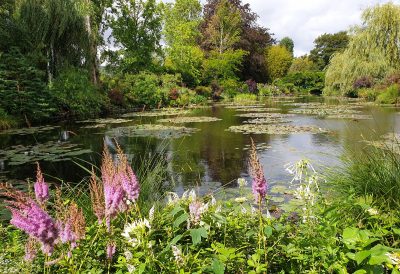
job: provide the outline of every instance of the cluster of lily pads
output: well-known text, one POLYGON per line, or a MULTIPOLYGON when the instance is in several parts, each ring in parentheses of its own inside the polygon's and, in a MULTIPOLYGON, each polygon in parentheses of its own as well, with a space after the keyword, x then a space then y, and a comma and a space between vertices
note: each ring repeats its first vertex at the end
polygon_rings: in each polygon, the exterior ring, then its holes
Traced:
POLYGON ((178 138, 185 136, 189 136, 199 130, 195 128, 189 128, 182 126, 168 126, 156 124, 141 124, 125 127, 119 127, 111 129, 105 134, 114 137, 152 137, 160 139, 165 139, 169 138, 173 139, 178 138))
POLYGON ((400 154, 400 134, 398 133, 389 133, 384 135, 382 135, 380 140, 372 141, 365 141, 369 144, 381 149, 390 150, 396 153, 396 154, 400 154))
POLYGON ((151 117, 166 116, 170 116, 185 115, 190 113, 191 112, 190 110, 180 109, 170 108, 172 109, 164 109, 151 111, 137 112, 128 113, 121 116, 122 117, 126 118, 129 117, 151 117))
POLYGON ((198 123, 211 122, 220 121, 221 119, 215 117, 197 116, 186 116, 182 117, 168 118, 158 120, 157 122, 166 123, 173 123, 177 124, 190 123, 198 123))
POLYGON ((5 130, 0 131, 0 134, 9 135, 21 135, 21 136, 25 135, 29 135, 46 132, 51 131, 55 129, 60 128, 60 126, 54 126, 46 125, 48 126, 43 126, 31 127, 21 128, 5 130))
POLYGON ((312 126, 306 126, 286 125, 282 125, 272 124, 268 125, 264 124, 243 124, 245 125, 233 126, 229 127, 228 131, 237 133, 250 134, 264 134, 275 135, 273 134, 279 135, 290 134, 309 133, 313 134, 322 133, 327 133, 328 131, 324 129, 312 126))

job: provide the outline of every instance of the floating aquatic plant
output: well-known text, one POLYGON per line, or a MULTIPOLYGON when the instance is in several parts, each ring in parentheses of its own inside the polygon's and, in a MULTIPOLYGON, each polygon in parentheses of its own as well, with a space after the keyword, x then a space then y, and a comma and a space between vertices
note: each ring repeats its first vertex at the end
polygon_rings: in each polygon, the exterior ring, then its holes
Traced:
POLYGON ((178 138, 185 136, 189 136, 194 133, 198 131, 199 129, 183 127, 184 126, 170 126, 154 124, 144 124, 140 125, 136 125, 127 127, 120 127, 109 130, 106 134, 111 136, 118 137, 122 136, 133 137, 153 137, 161 139, 178 138))
POLYGON ((277 135, 284 134, 292 134, 309 133, 313 134, 320 133, 324 133, 328 132, 327 130, 320 128, 312 126, 306 126, 284 125, 278 125, 272 124, 268 125, 260 124, 245 124, 247 125, 233 126, 229 127, 228 131, 237 133, 252 134, 279 134, 277 135))
POLYGON ((244 122, 244 123, 253 124, 275 124, 288 123, 293 121, 285 118, 279 117, 266 117, 264 118, 257 118, 245 121, 244 122))
POLYGON ((220 121, 221 119, 213 117, 197 116, 199 117, 194 116, 192 117, 183 117, 169 118, 157 120, 157 122, 166 123, 174 123, 178 124, 185 123, 198 123, 209 122, 220 121))
POLYGON ((246 118, 284 118, 296 116, 294 114, 290 114, 272 113, 245 113, 243 114, 239 114, 235 116, 246 118))
POLYGON ((11 135, 28 135, 46 132, 59 128, 61 127, 59 126, 40 126, 36 127, 31 127, 16 129, 12 129, 0 131, 0 134, 11 135))
POLYGON ((162 109, 164 110, 146 111, 142 112, 138 112, 128 113, 121 116, 124 117, 148 117, 167 116, 172 116, 185 115, 191 113, 191 111, 190 110, 178 109, 162 109))

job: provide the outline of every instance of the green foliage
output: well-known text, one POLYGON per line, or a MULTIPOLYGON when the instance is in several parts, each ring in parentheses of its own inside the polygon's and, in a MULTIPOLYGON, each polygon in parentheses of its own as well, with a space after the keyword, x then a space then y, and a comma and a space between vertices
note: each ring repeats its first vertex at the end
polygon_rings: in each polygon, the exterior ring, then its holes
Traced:
POLYGON ((314 71, 318 70, 318 68, 316 64, 312 61, 310 59, 307 55, 305 56, 294 58, 292 63, 289 69, 289 74, 292 73, 305 72, 310 71, 314 71))
POLYGON ((231 79, 237 79, 237 74, 240 70, 240 69, 244 56, 248 53, 241 50, 234 50, 230 49, 225 51, 221 54, 215 51, 210 52, 209 57, 205 60, 203 65, 204 71, 204 78, 206 83, 210 83, 212 79, 220 79, 224 80, 231 79))
POLYGON ((373 88, 362 88, 357 91, 357 96, 360 98, 362 98, 368 101, 375 101, 378 95, 379 95, 379 91, 373 88))
POLYGON ((329 94, 335 94, 351 96, 355 94, 353 87, 354 81, 362 77, 371 77, 377 82, 385 78, 385 76, 394 72, 400 63, 399 50, 397 43, 399 37, 400 21, 399 19, 400 7, 392 3, 388 3, 383 5, 377 5, 364 11, 362 17, 363 21, 363 25, 354 29, 348 46, 344 52, 335 54, 328 67, 326 75, 326 88, 324 93, 329 94))
POLYGON ((161 37, 162 13, 162 5, 153 0, 138 1, 134 0, 125 1, 119 0, 112 5, 112 16, 109 17, 109 25, 112 31, 111 37, 115 40, 115 43, 121 46, 121 49, 106 52, 109 63, 109 67, 115 70, 130 73, 137 73, 144 70, 155 70, 158 65, 157 57, 161 54, 160 41, 161 37))
POLYGON ((378 206, 387 209, 399 210, 400 206, 398 198, 400 194, 400 160, 399 155, 395 153, 399 145, 397 140, 393 145, 387 145, 382 148, 368 147, 360 153, 356 153, 357 156, 351 157, 349 156, 344 159, 345 163, 344 167, 338 171, 336 169, 334 174, 331 174, 332 178, 328 183, 341 197, 345 197, 352 193, 356 198, 368 196, 373 197, 374 203, 378 206))
POLYGON ((282 92, 277 86, 265 84, 257 84, 258 89, 259 91, 259 95, 262 96, 274 96, 282 94, 282 92))
POLYGON ((197 86, 195 89, 196 94, 199 95, 203 96, 207 98, 210 98, 212 94, 212 91, 210 87, 202 86, 197 86))
POLYGON ((265 57, 268 74, 271 80, 274 80, 286 76, 287 73, 291 65, 292 61, 292 54, 283 46, 278 45, 274 45, 266 49, 265 57))
POLYGON ((239 92, 241 92, 240 88, 241 86, 240 82, 237 81, 233 79, 228 79, 220 81, 220 86, 221 86, 223 90, 222 95, 225 98, 232 98, 236 96, 239 92))
POLYGON ((256 100, 257 102, 257 95, 253 94, 243 93, 239 94, 238 94, 233 97, 233 101, 238 104, 250 104, 255 102, 256 100))
POLYGON ((346 31, 342 31, 334 34, 328 34, 326 33, 321 35, 314 40, 315 47, 310 51, 310 55, 309 57, 311 61, 315 63, 318 67, 318 69, 322 70, 328 65, 330 60, 334 53, 341 52, 346 48, 348 44, 350 39, 346 31))
POLYGON ((239 42, 241 34, 241 17, 239 9, 230 2, 231 1, 223 0, 217 4, 215 14, 211 17, 209 22, 207 22, 207 27, 204 34, 205 43, 207 44, 211 50, 214 50, 220 54, 224 53, 225 51, 233 48, 233 46, 239 42))
POLYGON ((67 69, 60 73, 60 75, 55 79, 51 88, 52 95, 56 97, 59 102, 62 116, 69 116, 81 119, 86 118, 99 116, 101 112, 106 108, 108 97, 95 87, 91 82, 86 71, 84 71, 73 69, 67 69))
POLYGON ((201 70, 201 66, 204 58, 203 53, 197 43, 197 41, 200 37, 199 27, 201 20, 201 14, 202 6, 198 0, 178 0, 173 4, 167 5, 165 9, 165 23, 164 32, 166 41, 168 46, 166 50, 167 55, 166 62, 166 67, 181 74, 184 82, 191 86, 194 86, 200 83, 201 70))
POLYGON ((310 93, 321 94, 324 86, 324 72, 302 72, 304 73, 298 72, 300 73, 292 73, 287 75, 287 76, 277 80, 273 82, 279 88, 287 93, 287 92, 310 93))
POLYGON ((395 104, 399 103, 400 99, 400 89, 399 85, 393 85, 388 87, 376 97, 377 102, 385 104, 395 104))
POLYGON ((1 107, 0 109, 0 130, 9 129, 17 125, 17 123, 14 118, 10 117, 1 107))
POLYGON ((294 44, 293 40, 289 37, 285 37, 280 40, 279 45, 284 47, 293 55, 294 48, 294 44))
POLYGON ((54 96, 48 90, 45 83, 45 73, 32 65, 30 61, 21 54, 18 49, 13 48, 9 53, 5 53, 0 56, 0 108, 4 109, 9 114, 23 121, 31 121, 35 122, 47 119, 53 116, 56 112, 56 108, 54 96))

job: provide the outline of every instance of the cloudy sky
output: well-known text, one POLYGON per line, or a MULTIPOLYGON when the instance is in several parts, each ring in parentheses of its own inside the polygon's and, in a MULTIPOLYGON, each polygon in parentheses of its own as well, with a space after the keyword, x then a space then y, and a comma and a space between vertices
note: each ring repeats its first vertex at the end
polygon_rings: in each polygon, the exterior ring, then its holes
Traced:
MULTIPOLYGON (((241 0, 245 3, 250 3, 252 10, 258 13, 259 17, 259 23, 264 26, 270 28, 270 31, 275 34, 275 38, 279 39, 288 36, 294 40, 295 46, 295 55, 299 56, 309 52, 313 47, 313 42, 316 37, 324 33, 333 33, 339 31, 348 29, 349 26, 360 23, 360 16, 363 9, 374 4, 390 2, 387 0, 241 0)), ((396 0, 392 3, 400 4, 400 0, 396 0)))

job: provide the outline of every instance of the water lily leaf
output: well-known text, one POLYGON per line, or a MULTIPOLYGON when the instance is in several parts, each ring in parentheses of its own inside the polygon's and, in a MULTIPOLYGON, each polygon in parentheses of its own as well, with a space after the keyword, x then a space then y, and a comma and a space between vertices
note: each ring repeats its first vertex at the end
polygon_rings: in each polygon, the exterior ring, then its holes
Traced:
POLYGON ((125 127, 120 127, 109 130, 106 134, 111 136, 118 137, 124 136, 131 137, 152 137, 161 139, 180 138, 184 136, 189 136, 195 132, 199 131, 199 129, 183 127, 184 126, 169 126, 154 124, 140 124, 142 125, 137 125, 125 127))
POLYGON ((209 122, 220 121, 221 119, 213 117, 203 117, 205 116, 198 117, 195 116, 191 117, 181 117, 171 118, 161 119, 156 122, 167 123, 179 123, 177 124, 184 123, 198 123, 209 122))
POLYGON ((325 129, 319 128, 312 126, 306 126, 284 125, 278 125, 272 124, 268 125, 260 124, 244 124, 246 125, 234 126, 229 127, 228 131, 237 133, 252 134, 276 134, 280 135, 285 134, 292 134, 309 133, 313 134, 320 133, 325 133, 329 132, 325 129))

